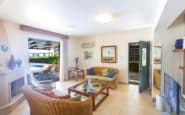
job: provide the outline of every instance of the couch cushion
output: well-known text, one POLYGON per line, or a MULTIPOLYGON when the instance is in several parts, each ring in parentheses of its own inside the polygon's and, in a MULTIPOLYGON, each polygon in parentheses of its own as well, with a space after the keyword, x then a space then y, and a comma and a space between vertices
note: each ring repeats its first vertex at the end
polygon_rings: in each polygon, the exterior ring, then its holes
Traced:
POLYGON ((113 79, 108 77, 98 77, 97 79, 105 81, 113 81, 113 79))
POLYGON ((108 70, 109 69, 104 68, 106 69, 102 69, 102 75, 103 77, 107 77, 109 73, 108 70))
POLYGON ((90 75, 95 75, 95 73, 93 69, 94 68, 91 68, 87 69, 87 74, 90 75))
POLYGON ((103 67, 93 67, 93 69, 96 75, 100 75, 101 76, 102 75, 102 71, 103 67))
POLYGON ((86 75, 86 78, 91 79, 96 79, 102 76, 97 75, 86 75))

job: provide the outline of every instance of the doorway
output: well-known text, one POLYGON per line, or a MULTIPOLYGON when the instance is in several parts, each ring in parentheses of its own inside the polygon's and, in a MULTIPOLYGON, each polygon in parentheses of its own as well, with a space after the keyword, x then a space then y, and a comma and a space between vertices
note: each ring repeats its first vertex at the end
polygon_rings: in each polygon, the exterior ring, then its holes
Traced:
POLYGON ((161 63, 162 59, 161 61, 162 48, 162 44, 158 43, 155 43, 153 47, 153 70, 152 85, 152 97, 155 99, 158 94, 159 96, 160 92, 160 88, 161 84, 160 86, 161 80, 161 63))
POLYGON ((129 83, 135 84, 139 85, 139 91, 140 93, 148 89, 149 89, 149 85, 150 65, 150 42, 144 41, 138 41, 140 42, 130 43, 129 44, 129 61, 128 65, 129 71, 129 83))
POLYGON ((129 64, 128 62, 129 70, 129 84, 137 84, 138 86, 139 82, 139 45, 137 41, 137 43, 135 42, 133 43, 129 43, 129 64))
POLYGON ((29 68, 31 73, 32 73, 34 80, 38 82, 38 83, 51 82, 57 81, 59 80, 60 62, 60 42, 58 41, 44 40, 42 39, 30 38, 28 39, 29 55, 29 68))

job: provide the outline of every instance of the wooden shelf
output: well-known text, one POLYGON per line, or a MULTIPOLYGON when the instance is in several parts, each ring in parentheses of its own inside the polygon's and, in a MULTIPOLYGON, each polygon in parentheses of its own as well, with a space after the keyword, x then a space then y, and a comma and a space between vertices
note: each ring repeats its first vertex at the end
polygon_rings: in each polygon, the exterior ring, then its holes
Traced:
POLYGON ((174 50, 172 51, 174 52, 185 52, 185 49, 176 49, 174 50))
POLYGON ((184 72, 185 70, 185 66, 179 66, 179 69, 183 70, 184 72))
POLYGON ((161 64, 161 62, 154 62, 154 64, 161 64))

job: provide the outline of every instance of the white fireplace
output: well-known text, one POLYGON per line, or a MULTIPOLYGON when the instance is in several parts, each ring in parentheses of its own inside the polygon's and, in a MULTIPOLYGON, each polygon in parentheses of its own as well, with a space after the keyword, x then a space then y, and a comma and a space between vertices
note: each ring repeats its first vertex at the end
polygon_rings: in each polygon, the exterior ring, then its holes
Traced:
POLYGON ((11 102, 13 99, 14 101, 14 99, 22 94, 22 88, 24 85, 24 76, 21 77, 13 81, 9 82, 9 88, 10 96, 9 94, 10 98, 9 96, 11 102))
POLYGON ((24 84, 24 75, 25 77, 24 69, 20 68, 17 68, 17 69, 2 73, 0 73, 0 110, 6 109, 7 108, 12 105, 17 101, 23 96, 21 90, 21 88, 24 84))

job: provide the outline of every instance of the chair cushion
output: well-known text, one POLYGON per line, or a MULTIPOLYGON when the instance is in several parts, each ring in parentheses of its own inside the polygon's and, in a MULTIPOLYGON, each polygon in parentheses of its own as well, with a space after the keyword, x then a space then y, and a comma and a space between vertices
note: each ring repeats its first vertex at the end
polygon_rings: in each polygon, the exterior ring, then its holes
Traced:
POLYGON ((95 75, 95 73, 93 69, 94 68, 91 68, 87 69, 87 74, 90 75, 95 75))
POLYGON ((110 72, 109 72, 108 76, 109 78, 113 78, 113 76, 117 73, 113 71, 112 71, 110 72))
POLYGON ((38 88, 34 88, 34 90, 41 93, 42 94, 52 98, 61 99, 66 99, 70 97, 69 95, 64 95, 60 96, 56 94, 52 91, 48 91, 38 88))
POLYGON ((45 91, 47 92, 40 92, 43 94, 52 98, 61 99, 67 99, 71 97, 69 95, 61 96, 56 95, 54 92, 49 92, 45 91))
POLYGON ((70 100, 73 101, 81 101, 81 95, 77 95, 79 96, 70 97, 70 100))
POLYGON ((104 68, 106 69, 102 69, 102 75, 103 77, 107 77, 109 73, 108 70, 109 69, 104 68))

